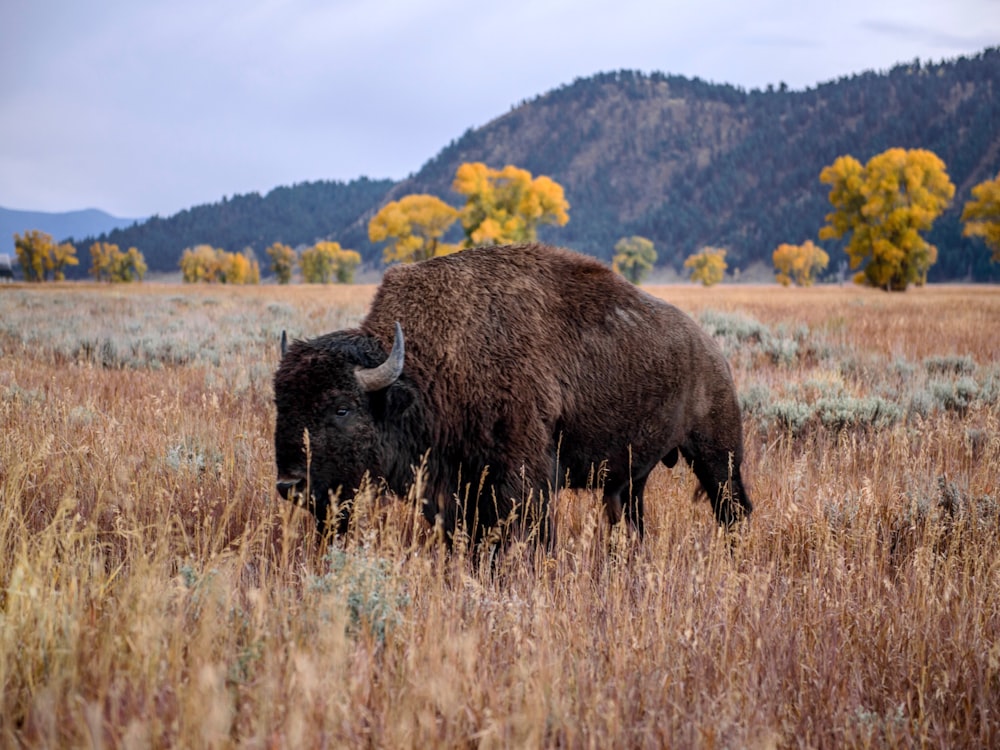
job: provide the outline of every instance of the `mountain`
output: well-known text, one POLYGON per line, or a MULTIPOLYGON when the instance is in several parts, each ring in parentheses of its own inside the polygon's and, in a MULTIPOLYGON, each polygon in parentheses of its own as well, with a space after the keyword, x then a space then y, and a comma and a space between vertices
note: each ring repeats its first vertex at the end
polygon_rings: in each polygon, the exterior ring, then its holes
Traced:
POLYGON ((133 225, 142 220, 116 217, 96 209, 52 213, 48 212, 14 210, 0 207, 0 239, 5 250, 8 242, 12 252, 13 245, 12 236, 16 233, 22 234, 29 230, 39 230, 50 235, 57 241, 78 236, 83 237, 103 233, 133 225))
MULTIPOLYGON (((412 178, 393 188, 393 197, 416 191, 444 195, 459 163, 479 160, 496 167, 510 162, 538 174, 548 174, 563 185, 571 205, 569 225, 546 233, 548 238, 608 260, 618 238, 636 233, 654 240, 661 263, 680 268, 684 258, 704 245, 727 247, 729 266, 743 268, 758 260, 770 265, 770 255, 779 243, 815 240, 829 210, 828 188, 818 181, 820 170, 845 153, 864 161, 890 147, 927 148, 942 158, 957 189, 952 207, 938 221, 929 238, 941 251, 930 279, 968 278, 1000 280, 1000 273, 981 244, 962 238, 959 215, 973 185, 995 176, 1000 168, 1000 49, 990 49, 974 57, 936 64, 908 63, 884 73, 867 72, 794 93, 783 88, 751 91, 681 77, 623 71, 581 79, 527 103, 452 143, 412 178)), ((843 254, 831 253, 835 265, 843 254)))
MULTIPOLYGON (((468 131, 427 162, 419 172, 398 183, 362 179, 349 183, 308 183, 232 199, 109 233, 104 239, 143 250, 152 269, 173 270, 183 248, 203 241, 235 251, 251 245, 259 255, 271 242, 310 243, 325 235, 361 252, 366 261, 378 265, 379 251, 367 241, 367 221, 383 203, 413 192, 429 192, 457 205, 460 199, 449 187, 459 163, 480 160, 497 168, 509 163, 552 177, 564 186, 571 208, 568 226, 542 229, 543 238, 608 260, 617 239, 636 233, 654 240, 661 264, 679 269, 685 257, 705 245, 726 247, 731 269, 766 263, 777 244, 815 239, 831 207, 818 173, 840 155, 849 153, 863 162, 890 147, 927 148, 942 158, 957 189, 954 204, 937 222, 929 238, 941 252, 929 279, 1000 280, 1000 267, 991 264, 982 243, 962 238, 959 216, 972 187, 1000 171, 1000 47, 970 57, 936 63, 907 62, 884 72, 866 72, 794 92, 782 86, 760 91, 663 74, 617 71, 581 79, 525 102, 481 128, 468 131)), ((845 258, 838 244, 825 242, 834 272, 845 258)))

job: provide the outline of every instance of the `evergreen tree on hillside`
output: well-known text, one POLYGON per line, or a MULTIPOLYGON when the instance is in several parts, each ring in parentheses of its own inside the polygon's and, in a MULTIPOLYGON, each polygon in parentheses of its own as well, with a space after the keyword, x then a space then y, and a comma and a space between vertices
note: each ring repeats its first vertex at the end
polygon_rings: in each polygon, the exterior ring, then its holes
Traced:
POLYGON ((132 227, 116 230, 88 241, 87 246, 96 241, 141 248, 151 271, 176 271, 183 250, 204 243, 217 247, 248 247, 261 254, 276 242, 292 246, 307 245, 332 235, 353 247, 371 249, 364 226, 356 224, 374 209, 393 185, 391 181, 362 178, 349 183, 333 182, 315 182, 275 188, 264 196, 256 193, 235 196, 217 203, 194 207, 167 218, 157 216, 132 227))

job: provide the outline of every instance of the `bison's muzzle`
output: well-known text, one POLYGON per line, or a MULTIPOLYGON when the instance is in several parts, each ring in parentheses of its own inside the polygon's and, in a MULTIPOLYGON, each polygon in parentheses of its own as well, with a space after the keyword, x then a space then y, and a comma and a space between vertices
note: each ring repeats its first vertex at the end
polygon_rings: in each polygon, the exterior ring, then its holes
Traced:
POLYGON ((281 478, 276 483, 277 491, 282 498, 286 500, 293 499, 302 494, 305 488, 305 481, 301 479, 285 479, 281 478))

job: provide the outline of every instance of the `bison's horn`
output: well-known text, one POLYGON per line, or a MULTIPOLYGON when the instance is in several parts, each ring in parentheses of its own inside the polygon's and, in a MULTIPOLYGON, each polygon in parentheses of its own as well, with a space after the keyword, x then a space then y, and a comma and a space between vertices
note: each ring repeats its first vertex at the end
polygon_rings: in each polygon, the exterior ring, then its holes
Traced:
POLYGON ((355 374, 357 381, 365 392, 371 392, 385 389, 397 380, 402 371, 404 363, 404 338, 400 324, 395 322, 395 335, 393 345, 387 359, 381 364, 373 368, 355 370, 355 374))
POLYGON ((281 334, 280 347, 280 351, 282 359, 287 351, 287 337, 286 332, 284 329, 281 334))

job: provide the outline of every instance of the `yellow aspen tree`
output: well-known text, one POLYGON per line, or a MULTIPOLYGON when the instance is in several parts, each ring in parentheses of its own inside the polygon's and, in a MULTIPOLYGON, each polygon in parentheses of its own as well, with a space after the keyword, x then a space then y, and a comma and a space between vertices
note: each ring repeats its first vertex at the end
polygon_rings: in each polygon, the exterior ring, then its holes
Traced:
POLYGON ((561 185, 545 175, 535 177, 528 171, 509 164, 500 170, 493 169, 480 162, 461 164, 456 172, 452 189, 466 197, 466 203, 461 212, 461 221, 466 236, 465 247, 492 244, 505 244, 535 241, 538 227, 545 224, 564 226, 569 220, 568 211, 570 207, 561 185))
POLYGON ((385 205, 369 222, 369 237, 372 242, 387 242, 383 252, 383 262, 387 264, 395 262, 406 263, 416 262, 437 256, 449 254, 458 250, 457 246, 441 242, 442 238, 458 217, 458 210, 436 197, 426 194, 411 194, 385 205))
POLYGON ((245 255, 241 253, 226 253, 223 257, 224 264, 223 283, 239 285, 251 283, 252 273, 253 273, 250 259, 245 255))
POLYGON ((182 273, 182 279, 186 283, 209 282, 207 283, 225 282, 223 264, 224 266, 226 252, 203 243, 194 247, 185 249, 179 263, 182 273))
POLYGON ((194 248, 185 249, 180 262, 183 280, 187 282, 200 282, 242 285, 259 283, 260 279, 259 263, 252 255, 252 251, 248 250, 238 253, 229 252, 219 248, 213 248, 209 245, 199 245, 194 248))
POLYGON ((46 262, 50 255, 54 246, 54 241, 49 234, 36 230, 26 230, 23 235, 19 234, 14 235, 16 254, 26 281, 33 282, 39 282, 44 281, 46 272, 46 262))
POLYGON ((92 244, 89 250, 91 258, 91 266, 88 273, 97 281, 112 281, 112 270, 117 256, 121 254, 119 247, 115 244, 103 242, 97 242, 92 244))
POLYGON ((684 262, 684 268, 691 268, 691 281, 699 281, 704 286, 712 286, 719 283, 725 277, 727 265, 726 260, 726 251, 720 247, 703 247, 700 252, 690 256, 684 262))
POLYGON ((701 251, 688 257, 684 263, 684 267, 692 269, 690 280, 701 283, 706 287, 714 285, 722 281, 728 265, 725 260, 726 250, 721 248, 704 247, 701 251))
POLYGON ((784 286, 794 283, 799 286, 810 286, 814 283, 816 274, 827 268, 829 260, 828 254, 809 240, 801 245, 781 244, 774 252, 772 257, 778 282, 784 286))
POLYGON ((853 157, 841 156, 821 172, 820 181, 831 186, 829 198, 835 210, 826 217, 827 224, 820 230, 819 239, 839 238, 850 235, 846 249, 852 270, 862 267, 854 277, 855 282, 893 291, 903 291, 912 283, 920 285, 926 282, 928 270, 937 259, 937 249, 925 240, 921 233, 928 231, 952 199, 955 189, 948 176, 943 162, 928 150, 894 148, 872 157, 864 167, 853 157))
POLYGON ((45 267, 47 271, 51 271, 54 281, 61 281, 65 279, 65 268, 68 266, 75 266, 79 264, 79 260, 76 256, 76 248, 70 243, 66 242, 55 245, 50 249, 50 253, 45 260, 45 267))
POLYGON ((992 252, 991 261, 1000 264, 1000 174, 995 179, 985 181, 972 188, 973 199, 965 203, 961 219, 964 224, 963 235, 971 237, 981 237, 992 252))

